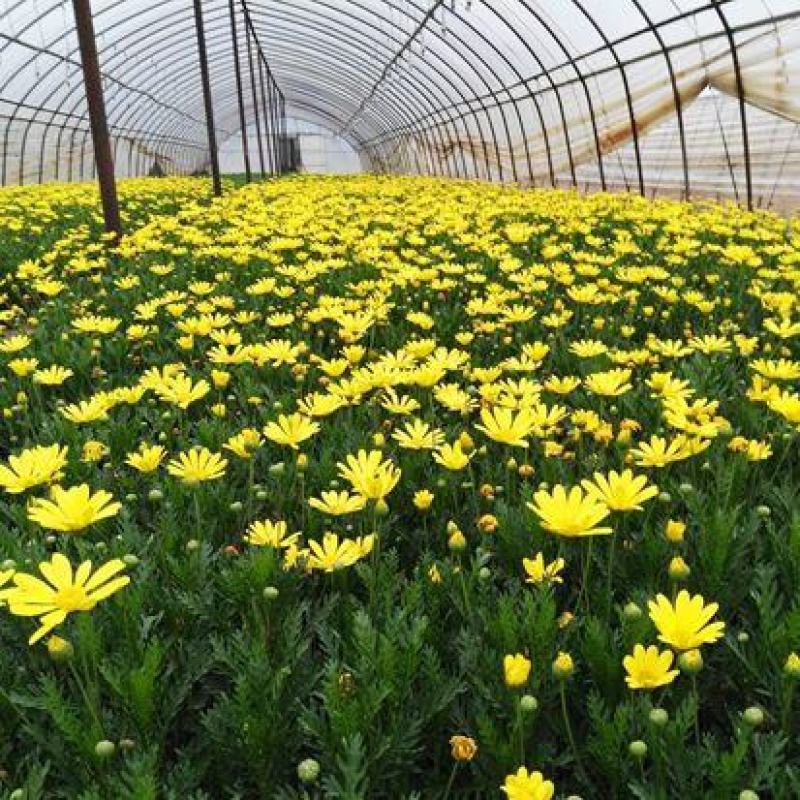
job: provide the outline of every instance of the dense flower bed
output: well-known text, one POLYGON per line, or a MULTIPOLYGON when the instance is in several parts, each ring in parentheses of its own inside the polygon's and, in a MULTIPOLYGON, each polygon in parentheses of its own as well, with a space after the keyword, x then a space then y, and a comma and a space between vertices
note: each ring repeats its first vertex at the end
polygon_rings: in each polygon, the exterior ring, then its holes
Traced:
POLYGON ((116 248, 102 234, 93 187, 25 187, 0 192, 2 466, 0 711, 4 786, 14 798, 444 798, 793 798, 800 795, 797 682, 800 677, 800 394, 800 231, 785 219, 723 207, 415 179, 293 178, 236 188, 213 201, 201 179, 123 181, 122 202, 128 234, 116 248))

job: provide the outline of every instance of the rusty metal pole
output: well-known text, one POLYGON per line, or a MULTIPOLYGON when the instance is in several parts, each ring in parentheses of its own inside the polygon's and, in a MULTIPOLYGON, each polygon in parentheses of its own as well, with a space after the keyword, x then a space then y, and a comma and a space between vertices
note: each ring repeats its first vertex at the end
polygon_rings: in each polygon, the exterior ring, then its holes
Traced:
POLYGON ((266 177, 263 142, 261 136, 261 125, 256 86, 255 70, 249 28, 246 27, 246 41, 251 90, 253 107, 253 111, 258 149, 259 161, 262 180, 266 177))
POLYGON ((249 149, 243 91, 238 42, 238 32, 235 15, 234 0, 229 0, 229 8, 234 66, 238 105, 246 180, 249 184, 252 180, 252 173, 249 153, 249 149))
POLYGON ((109 136, 101 76, 95 38, 90 0, 73 0, 73 6, 80 51, 93 145, 106 230, 118 239, 123 235, 115 180, 113 160, 109 136))
POLYGON ((202 0, 194 0, 194 11, 196 27, 198 52, 205 110, 212 177, 213 189, 215 196, 221 196, 222 192, 213 110, 203 19, 202 10, 202 0))

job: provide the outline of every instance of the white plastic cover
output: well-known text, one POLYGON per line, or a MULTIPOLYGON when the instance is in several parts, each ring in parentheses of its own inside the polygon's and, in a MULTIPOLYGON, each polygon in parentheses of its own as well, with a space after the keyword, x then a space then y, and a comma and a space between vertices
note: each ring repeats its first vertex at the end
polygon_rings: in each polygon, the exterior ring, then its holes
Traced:
MULTIPOLYGON (((264 55, 285 99, 289 118, 323 127, 347 141, 374 169, 485 178, 531 184, 609 188, 690 196, 709 195, 784 207, 796 205, 800 184, 800 5, 797 0, 238 0, 203 0, 217 132, 232 169, 240 165, 239 110, 233 65, 230 5, 234 8, 245 88, 243 99, 248 126, 253 123, 254 105, 247 72, 245 13, 252 22, 251 45, 264 55)), ((206 166, 208 155, 191 0, 91 0, 118 174, 146 173, 156 161, 167 171, 191 171, 206 166)), ((91 176, 92 155, 71 4, 68 0, 0 0, 0 181, 72 180, 91 176)))

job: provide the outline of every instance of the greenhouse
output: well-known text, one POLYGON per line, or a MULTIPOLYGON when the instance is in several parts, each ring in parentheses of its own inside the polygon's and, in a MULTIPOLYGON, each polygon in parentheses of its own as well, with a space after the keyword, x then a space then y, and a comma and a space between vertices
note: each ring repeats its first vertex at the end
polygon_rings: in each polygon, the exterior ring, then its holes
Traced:
POLYGON ((0 0, 0 800, 624 800, 796 800, 800 789, 800 4, 791 0, 0 0))

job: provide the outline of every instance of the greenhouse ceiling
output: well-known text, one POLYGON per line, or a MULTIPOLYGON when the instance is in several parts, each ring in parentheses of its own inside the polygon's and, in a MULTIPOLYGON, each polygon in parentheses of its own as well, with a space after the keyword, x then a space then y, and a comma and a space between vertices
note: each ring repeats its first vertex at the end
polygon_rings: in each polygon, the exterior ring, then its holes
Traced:
MULTIPOLYGON (((199 58, 196 7, 201 5, 215 144, 241 140, 242 163, 272 175, 288 168, 286 118, 318 123, 356 148, 367 169, 588 189, 626 189, 640 193, 731 198, 745 205, 782 206, 796 202, 800 179, 800 8, 795 0, 399 0, 94 0, 90 1, 115 172, 120 176, 160 171, 182 173, 207 169, 212 160, 199 58)), ((0 0, 0 181, 4 184, 87 179, 95 173, 94 153, 73 5, 69 0, 0 0)))

